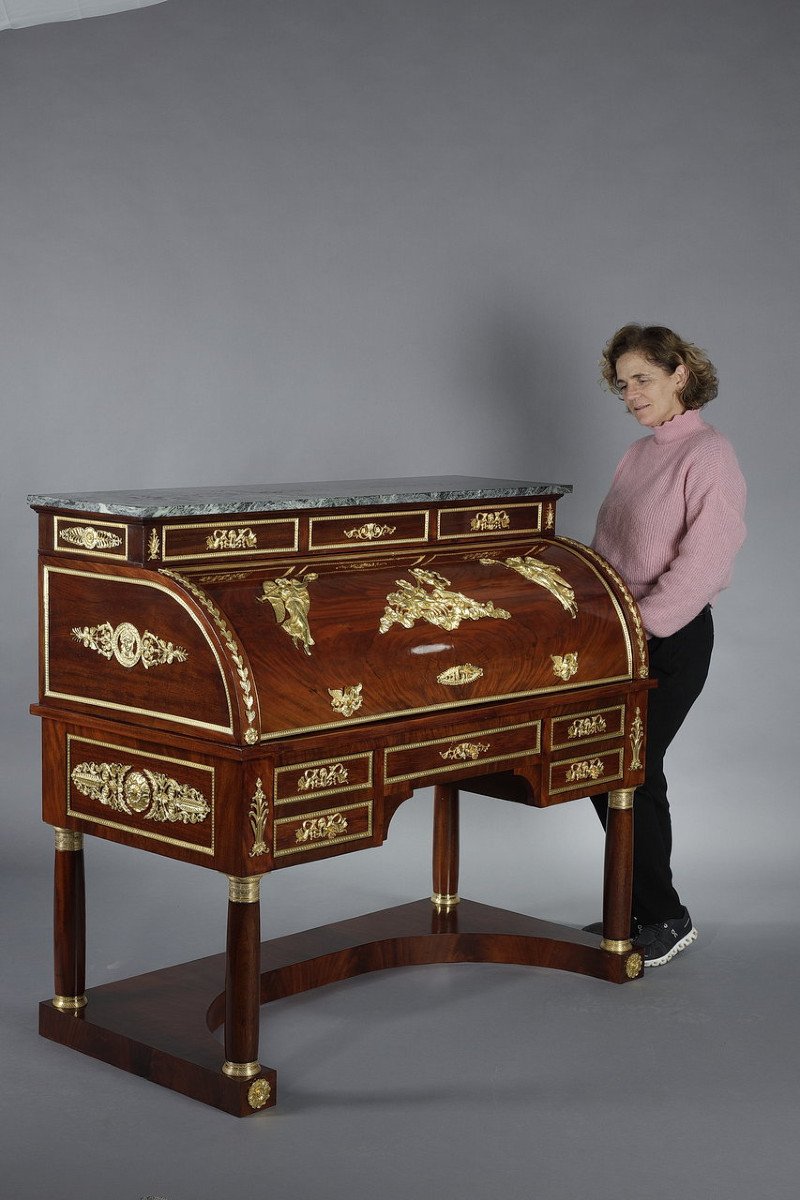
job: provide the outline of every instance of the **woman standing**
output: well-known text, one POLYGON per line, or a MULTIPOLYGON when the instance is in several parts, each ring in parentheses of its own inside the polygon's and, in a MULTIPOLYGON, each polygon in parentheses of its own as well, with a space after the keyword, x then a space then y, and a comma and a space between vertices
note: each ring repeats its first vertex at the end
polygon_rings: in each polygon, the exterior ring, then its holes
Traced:
MULTIPOLYGON (((694 941, 698 933, 673 884, 671 868, 672 832, 663 757, 706 681, 713 643, 712 603, 730 581, 733 560, 744 539, 745 483, 730 442, 700 416, 699 410, 717 395, 717 373, 705 353, 666 327, 629 324, 617 331, 603 350, 603 379, 650 435, 635 442, 621 460, 599 514, 592 546, 622 574, 638 603, 648 639, 651 675, 659 685, 649 693, 645 782, 636 791, 634 803, 634 855, 632 935, 648 966, 661 966, 694 941)), ((592 797, 598 813, 605 824, 607 795, 592 797)))

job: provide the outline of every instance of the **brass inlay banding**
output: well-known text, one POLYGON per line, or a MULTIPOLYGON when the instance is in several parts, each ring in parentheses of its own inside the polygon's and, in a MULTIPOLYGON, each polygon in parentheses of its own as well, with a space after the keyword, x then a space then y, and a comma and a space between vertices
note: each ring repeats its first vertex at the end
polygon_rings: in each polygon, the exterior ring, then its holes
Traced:
POLYGON ((248 1103, 252 1109, 257 1110, 265 1106, 271 1096, 271 1085, 266 1079, 262 1078, 252 1083, 247 1094, 248 1103))
POLYGON ((73 627, 71 636, 85 648, 93 650, 109 660, 113 657, 120 665, 128 669, 135 667, 140 661, 145 669, 160 665, 185 662, 188 656, 187 651, 147 630, 142 633, 130 622, 124 622, 114 627, 107 621, 100 625, 91 627, 73 627))
POLYGON ((639 706, 637 706, 630 730, 630 738, 632 753, 631 764, 630 762, 631 769, 641 769, 642 765, 640 754, 643 738, 644 727, 639 706))
MULTIPOLYGON (((211 573, 196 576, 196 581, 200 584, 209 584, 231 582, 236 582, 252 578, 250 571, 217 571, 212 574, 211 573)), ((184 568, 188 572, 198 568, 184 568)), ((204 565, 203 570, 207 569, 204 565)))
POLYGON ((260 898, 260 885, 263 874, 243 877, 228 875, 228 897, 230 902, 237 903, 258 903, 260 898))
POLYGON ((440 757, 446 760, 463 761, 476 760, 490 749, 490 743, 477 743, 465 741, 452 746, 448 750, 440 752, 440 757))
POLYGON ((310 572, 303 576, 294 578, 285 576, 272 580, 265 580, 262 585, 263 595, 256 598, 260 603, 269 602, 274 612, 277 622, 292 639, 295 645, 302 648, 307 655, 311 655, 311 648, 315 643, 310 631, 309 622, 310 598, 306 584, 319 579, 316 573, 310 572))
POLYGON ((212 810, 206 799, 199 791, 160 772, 135 768, 130 764, 102 762, 81 762, 71 771, 70 777, 77 791, 89 798, 116 811, 147 820, 193 824, 202 823, 212 810))
POLYGON ((412 628, 417 620, 424 620, 430 624, 451 631, 457 629, 463 620, 478 620, 484 617, 507 620, 511 618, 511 613, 501 608, 497 608, 491 601, 481 603, 449 589, 450 581, 436 571, 411 566, 409 572, 417 581, 416 585, 404 580, 396 580, 400 591, 387 595, 387 605, 379 626, 380 633, 385 633, 396 623, 408 629, 412 628))
POLYGON ((596 780, 603 776, 605 768, 601 759, 594 759, 590 761, 586 760, 571 764, 565 776, 567 782, 582 782, 586 780, 596 780))
POLYGON ((84 841, 82 832, 60 827, 54 827, 55 850, 65 852, 76 852, 83 849, 84 841))
POLYGON ((460 896, 457 894, 447 894, 433 893, 431 896, 431 901, 439 913, 450 911, 460 903, 460 896))
POLYGON ((53 997, 52 1003, 55 1008, 61 1011, 77 1011, 85 1007, 89 1003, 86 994, 75 996, 67 996, 57 995, 53 997))
POLYGON ((578 651, 573 652, 569 652, 563 655, 551 655, 551 659, 553 664, 553 673, 565 682, 572 678, 577 673, 578 667, 578 651))
POLYGON ((578 610, 573 587, 562 577, 560 568, 530 555, 508 557, 501 563, 489 556, 478 559, 482 565, 502 565, 516 572, 528 580, 541 586, 550 592, 573 618, 577 617, 578 610))
POLYGON ((626 953, 632 949, 632 942, 630 939, 618 940, 607 939, 603 938, 600 943, 600 948, 607 951, 618 954, 626 953))
POLYGON ((437 675, 437 682, 447 686, 460 686, 472 682, 484 676, 483 669, 472 664, 468 663, 450 668, 437 675))
POLYGON ((246 1063, 240 1063, 230 1062, 226 1060, 222 1066, 222 1072, 231 1078, 238 1079, 247 1079, 259 1074, 262 1069, 261 1064, 257 1061, 246 1063))
POLYGON ((331 707, 346 718, 351 716, 362 706, 363 700, 362 694, 363 684, 359 683, 340 689, 328 688, 328 692, 331 698, 331 707))
POLYGON ((618 789, 609 793, 608 802, 608 807, 617 810, 626 810, 633 809, 635 789, 618 789))
POLYGON ((253 832, 254 844, 250 851, 251 858, 268 852, 268 848, 264 840, 265 827, 269 812, 269 807, 267 799, 262 787, 262 780, 259 776, 256 782, 256 786, 249 812, 250 824, 253 832))

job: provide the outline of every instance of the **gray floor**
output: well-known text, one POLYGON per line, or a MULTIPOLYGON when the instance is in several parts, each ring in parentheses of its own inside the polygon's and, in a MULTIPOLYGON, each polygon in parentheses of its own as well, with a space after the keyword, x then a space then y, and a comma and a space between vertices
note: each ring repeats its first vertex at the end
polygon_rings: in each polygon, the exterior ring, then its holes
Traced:
MULTIPOLYGON (((272 1006, 262 1020, 262 1061, 280 1069, 280 1107, 247 1121, 236 1120, 37 1037, 36 1002, 50 993, 49 838, 44 830, 41 871, 6 871, 3 901, 15 967, 3 980, 4 1176, 9 1197, 210 1200, 245 1195, 350 1197, 376 1194, 383 1200, 612 1197, 789 1198, 798 1192, 798 1002, 800 934, 792 916, 797 886, 789 875, 770 884, 692 872, 700 941, 671 964, 624 988, 550 971, 484 965, 414 968, 357 979, 272 1006)), ((211 874, 87 840, 90 984, 222 949, 225 904, 222 881, 211 874)), ((415 800, 385 848, 350 859, 346 888, 341 860, 265 879, 263 925, 277 934, 425 895, 427 866, 414 851, 427 826, 427 811, 415 800)), ((505 840, 518 827, 546 831, 535 856, 548 870, 501 873, 465 845, 464 871, 476 886, 462 889, 473 898, 522 908, 577 923, 594 917, 593 835, 563 856, 557 843, 589 820, 578 805, 544 814, 503 813, 484 838, 505 840)), ((480 811, 466 802, 465 825, 480 811)))

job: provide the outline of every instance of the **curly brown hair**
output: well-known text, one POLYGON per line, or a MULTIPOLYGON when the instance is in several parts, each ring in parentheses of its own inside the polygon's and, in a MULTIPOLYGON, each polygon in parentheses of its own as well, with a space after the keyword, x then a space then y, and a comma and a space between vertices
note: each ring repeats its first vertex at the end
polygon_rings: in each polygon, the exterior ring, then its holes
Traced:
POLYGON ((672 374, 679 365, 684 364, 689 376, 679 397, 686 409, 699 409, 716 397, 718 390, 718 378, 716 370, 705 352, 670 329, 662 326, 646 326, 630 323, 617 330, 605 346, 601 360, 602 376, 610 391, 616 393, 616 364, 621 356, 631 351, 638 351, 650 362, 672 374))

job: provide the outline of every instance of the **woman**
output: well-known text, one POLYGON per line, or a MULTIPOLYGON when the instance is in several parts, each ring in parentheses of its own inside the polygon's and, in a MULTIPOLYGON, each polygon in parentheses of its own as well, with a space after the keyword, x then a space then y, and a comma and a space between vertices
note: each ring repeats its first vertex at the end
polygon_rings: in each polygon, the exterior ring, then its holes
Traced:
MULTIPOLYGON (((605 382, 650 435, 634 442, 621 461, 599 513, 593 545, 624 577, 638 603, 648 639, 651 675, 659 685, 649 693, 645 783, 636 790, 634 804, 634 862, 632 934, 647 966, 661 966, 694 941, 698 933, 673 884, 671 870, 671 824, 663 762, 666 751, 705 683, 713 644, 712 603, 730 580, 733 560, 744 539, 745 484, 731 444, 700 416, 699 410, 718 394, 716 371, 704 352, 666 327, 629 324, 617 331, 604 349, 602 367, 605 382)), ((607 795, 592 797, 598 813, 605 824, 607 795)))

